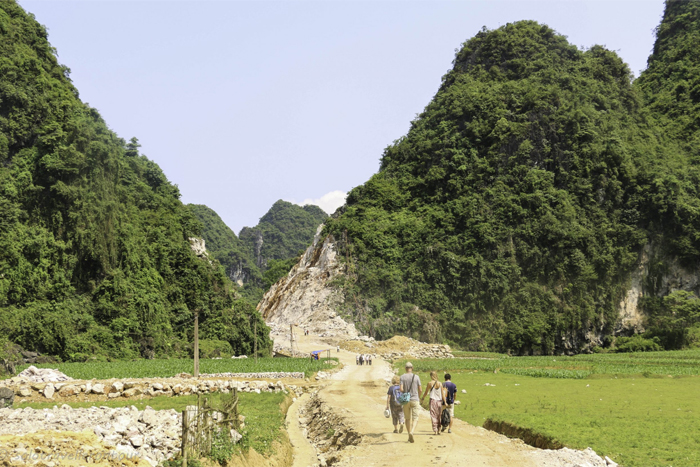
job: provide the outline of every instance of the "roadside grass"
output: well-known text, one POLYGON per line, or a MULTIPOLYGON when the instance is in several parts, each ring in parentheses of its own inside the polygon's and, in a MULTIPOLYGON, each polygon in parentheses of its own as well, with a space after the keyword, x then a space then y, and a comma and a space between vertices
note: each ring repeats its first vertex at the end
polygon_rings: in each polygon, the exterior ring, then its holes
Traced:
MULTIPOLYGON (((145 360, 102 362, 79 362, 36 364, 37 368, 54 368, 75 379, 88 380, 92 379, 172 377, 180 373, 193 373, 193 359, 160 359, 158 360, 145 360)), ((304 372, 306 378, 317 371, 335 367, 335 365, 326 363, 324 359, 318 361, 300 358, 259 358, 257 364, 253 358, 246 359, 200 359, 200 373, 204 374, 217 373, 286 372, 304 372)), ((26 369, 29 365, 17 366, 17 372, 26 369)), ((332 359, 337 365, 337 357, 332 359)))
MULTIPOLYGON (((236 447, 244 452, 249 446, 260 454, 267 455, 272 454, 273 442, 280 439, 286 413, 287 404, 285 403, 288 396, 283 393, 263 393, 259 394, 239 392, 240 413, 246 417, 245 426, 241 433, 243 437, 236 447)), ((117 400, 94 402, 64 402, 74 408, 85 408, 94 406, 123 407, 136 406, 140 411, 149 406, 156 410, 174 409, 180 413, 188 405, 197 405, 197 395, 175 397, 167 396, 157 396, 149 399, 133 400, 117 400)), ((53 402, 30 402, 14 404, 16 408, 30 407, 37 409, 52 408, 57 403, 53 402)), ((221 397, 219 393, 207 394, 211 401, 221 397)))
MULTIPOLYGON (((700 377, 694 375, 700 374, 700 350, 674 352, 653 352, 637 354, 603 354, 568 357, 503 357, 495 361, 462 359, 424 360, 411 360, 425 385, 429 379, 428 370, 438 370, 441 380, 444 372, 450 372, 458 390, 457 400, 462 402, 454 408, 456 417, 481 427, 487 419, 501 421, 545 435, 571 448, 584 449, 589 446, 601 455, 606 455, 625 467, 658 466, 690 467, 700 465, 700 426, 697 422, 700 406, 700 377)), ((394 364, 401 371, 404 360, 394 364)))

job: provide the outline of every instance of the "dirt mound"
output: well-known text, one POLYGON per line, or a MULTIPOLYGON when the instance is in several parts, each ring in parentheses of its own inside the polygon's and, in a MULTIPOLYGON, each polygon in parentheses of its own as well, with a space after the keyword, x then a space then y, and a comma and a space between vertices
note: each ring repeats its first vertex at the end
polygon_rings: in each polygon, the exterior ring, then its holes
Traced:
POLYGON ((3 454, 0 458, 0 467, 5 467, 25 465, 50 466, 68 466, 75 467, 87 465, 106 467, 110 466, 121 467, 151 467, 150 463, 144 458, 137 455, 129 455, 116 448, 110 448, 101 443, 93 433, 83 432, 79 433, 67 432, 44 431, 23 435, 0 435, 0 444, 3 454))
POLYGON ((385 359, 392 360, 403 358, 454 358, 450 351, 449 346, 437 344, 427 344, 405 336, 396 336, 384 341, 376 341, 371 338, 362 337, 357 339, 347 340, 340 343, 340 347, 351 352, 357 353, 378 355, 385 359))

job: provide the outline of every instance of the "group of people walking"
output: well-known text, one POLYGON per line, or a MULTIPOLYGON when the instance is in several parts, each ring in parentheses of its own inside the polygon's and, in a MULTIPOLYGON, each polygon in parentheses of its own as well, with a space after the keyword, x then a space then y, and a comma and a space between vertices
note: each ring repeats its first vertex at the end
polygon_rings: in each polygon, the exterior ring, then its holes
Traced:
POLYGON ((356 364, 359 365, 363 365, 365 364, 372 365, 372 355, 368 354, 358 354, 356 357, 356 364))
POLYGON ((431 379, 428 383, 422 395, 421 394, 422 386, 420 376, 414 373, 412 364, 408 361, 405 366, 406 372, 400 378, 397 374, 392 380, 392 384, 387 393, 387 405, 386 409, 390 411, 395 433, 402 433, 405 425, 408 435, 408 441, 414 443, 414 431, 418 420, 420 403, 428 396, 430 413, 432 423, 433 433, 438 435, 446 430, 451 433, 454 414, 454 406, 457 389, 456 385, 451 381, 451 376, 448 372, 444 376, 444 383, 439 381, 436 370, 430 373, 431 379), (444 411, 449 411, 449 424, 441 426, 444 411))

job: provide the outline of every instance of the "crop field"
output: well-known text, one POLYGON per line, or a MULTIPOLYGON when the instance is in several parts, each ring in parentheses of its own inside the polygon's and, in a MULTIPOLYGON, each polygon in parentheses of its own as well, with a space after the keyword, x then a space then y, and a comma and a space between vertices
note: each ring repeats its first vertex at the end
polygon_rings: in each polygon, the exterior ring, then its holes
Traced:
MULTIPOLYGON (((700 465, 700 426, 697 422, 700 406, 700 374, 700 350, 693 351, 584 355, 572 357, 502 357, 491 360, 463 359, 437 360, 411 360, 424 382, 430 380, 427 371, 432 370, 449 371, 459 390, 457 398, 462 403, 456 406, 456 417, 475 425, 483 425, 487 419, 502 421, 543 434, 571 448, 584 449, 589 446, 602 455, 606 455, 625 467, 658 466, 688 467, 700 465)), ((402 368, 403 362, 396 362, 397 369, 402 368)))
MULTIPOLYGON (((273 441, 279 439, 284 422, 286 405, 283 404, 287 396, 282 393, 263 393, 259 394, 239 392, 240 413, 246 417, 246 426, 242 431, 243 438, 238 446, 242 448, 251 447, 261 454, 269 454, 273 446, 273 441)), ((139 400, 130 400, 126 399, 118 400, 101 401, 98 405, 112 407, 136 406, 139 410, 143 410, 147 405, 157 410, 174 409, 178 411, 184 410, 187 405, 197 405, 197 395, 179 396, 180 397, 160 396, 139 400)), ((35 409, 52 408, 55 404, 54 400, 47 402, 19 403, 14 406, 18 408, 31 407, 35 409)), ((89 407, 94 406, 95 402, 64 402, 74 408, 89 407)), ((216 398, 218 394, 210 394, 209 398, 216 398)))
MULTIPOLYGON (((598 375, 662 375, 667 376, 700 375, 700 349, 693 350, 654 352, 624 353, 565 356, 512 357, 496 354, 488 354, 484 357, 479 357, 477 352, 470 352, 468 356, 452 359, 426 359, 412 362, 416 371, 440 370, 445 371, 464 370, 498 372, 517 375, 540 377, 581 379, 598 375)), ((403 360, 396 364, 399 368, 404 364, 403 360)))
MULTIPOLYGON (((58 363, 38 364, 34 366, 41 368, 55 368, 73 378, 86 380, 95 379, 126 378, 143 378, 172 377, 180 373, 193 373, 193 359, 166 359, 156 360, 116 361, 112 362, 58 363)), ((331 368, 337 363, 337 359, 330 359, 334 363, 328 364, 323 360, 315 361, 310 359, 292 358, 259 358, 257 364, 254 359, 200 359, 200 374, 217 373, 286 372, 304 372, 307 377, 320 370, 331 368)), ((28 365, 17 367, 18 372, 24 370, 28 365)))

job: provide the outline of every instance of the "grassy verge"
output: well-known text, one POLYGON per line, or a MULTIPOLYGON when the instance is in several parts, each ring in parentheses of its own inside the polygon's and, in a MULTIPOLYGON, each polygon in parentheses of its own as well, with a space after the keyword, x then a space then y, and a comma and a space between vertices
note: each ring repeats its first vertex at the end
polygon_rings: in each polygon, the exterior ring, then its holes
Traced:
MULTIPOLYGON (((272 453, 273 441, 280 438, 288 405, 285 400, 289 397, 283 393, 264 393, 258 394, 241 392, 239 395, 240 413, 246 417, 245 427, 242 431, 243 439, 236 445, 238 449, 245 451, 249 447, 263 455, 268 455, 272 453)), ((81 408, 90 407, 95 405, 113 407, 135 406, 142 411, 147 405, 157 410, 174 409, 178 411, 184 410, 187 405, 197 405, 197 395, 175 397, 161 396, 140 400, 123 400, 103 401, 96 404, 92 402, 65 402, 73 408, 81 408)), ((57 404, 54 402, 40 402, 15 404, 16 408, 31 407, 35 409, 50 408, 57 404)), ((217 393, 207 396, 211 398, 218 397, 217 393)))
MULTIPOLYGON (((166 360, 146 360, 105 362, 63 363, 36 364, 37 368, 55 368, 69 376, 76 379, 142 378, 171 377, 183 372, 191 373, 193 369, 193 361, 189 359, 170 359, 166 360)), ((282 372, 304 372, 307 377, 318 371, 335 367, 331 364, 327 364, 324 360, 316 361, 310 359, 292 358, 259 358, 257 364, 253 358, 248 359, 206 359, 200 360, 200 373, 219 373, 282 372)), ((21 371, 29 365, 23 365, 16 370, 21 371)), ((332 359, 336 364, 338 359, 332 359)))
POLYGON ((700 357, 700 351, 635 354, 594 355, 569 358, 554 368, 546 368, 560 362, 560 357, 523 357, 503 358, 500 366, 463 370, 466 360, 412 360, 424 384, 430 379, 426 371, 433 369, 450 372, 459 390, 456 417, 480 426, 490 419, 490 424, 510 427, 515 431, 528 431, 543 438, 572 448, 583 449, 589 446, 602 455, 607 455, 625 467, 648 466, 664 466, 687 467, 700 465, 700 425, 696 422, 700 409, 700 377, 681 375, 698 374, 699 366, 687 365, 700 357), (595 369, 581 367, 583 361, 595 365, 595 369), (626 371, 618 374, 622 366, 626 371))

